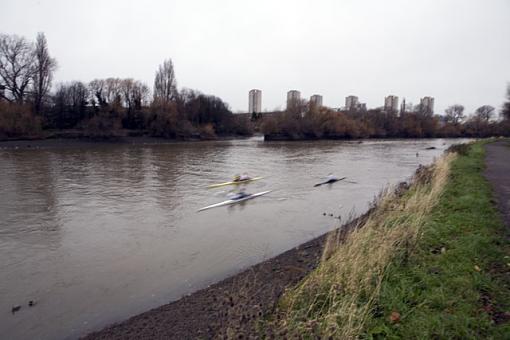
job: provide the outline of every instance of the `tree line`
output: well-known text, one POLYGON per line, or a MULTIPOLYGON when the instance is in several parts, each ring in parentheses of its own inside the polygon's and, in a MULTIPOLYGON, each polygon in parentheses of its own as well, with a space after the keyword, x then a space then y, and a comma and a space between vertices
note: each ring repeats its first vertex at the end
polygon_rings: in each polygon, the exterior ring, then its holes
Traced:
POLYGON ((485 104, 468 117, 464 113, 464 107, 460 105, 451 105, 443 115, 435 115, 426 107, 419 105, 399 113, 376 109, 365 111, 337 111, 324 107, 317 107, 303 101, 292 103, 286 111, 270 117, 254 117, 257 121, 254 125, 243 115, 234 115, 227 104, 219 98, 190 89, 178 89, 172 59, 165 60, 156 70, 152 92, 148 85, 139 80, 128 78, 113 78, 95 79, 89 82, 75 81, 60 83, 53 87, 53 76, 58 63, 50 54, 46 37, 40 32, 34 42, 20 36, 0 34, 0 139, 11 138, 41 138, 53 134, 57 131, 74 131, 70 135, 94 137, 111 137, 127 135, 145 135, 169 138, 214 138, 218 135, 251 135, 254 126, 259 127, 268 139, 368 138, 481 137, 510 134, 510 86, 501 112, 503 120, 494 122, 495 108, 485 104))
POLYGON ((363 111, 339 111, 324 107, 318 107, 304 101, 295 102, 285 111, 263 119, 261 123, 261 129, 267 140, 318 139, 385 138, 421 138, 444 137, 473 137, 510 136, 510 84, 507 89, 507 100, 503 105, 501 112, 502 119, 496 120, 496 109, 488 105, 480 106, 471 116, 466 116, 462 105, 453 105, 447 108, 444 115, 434 115, 431 110, 420 105, 401 112, 374 109, 363 111))
POLYGON ((218 135, 236 134, 249 136, 252 132, 250 121, 243 116, 234 115, 227 104, 217 97, 204 94, 196 90, 186 89, 178 90, 172 59, 166 59, 155 72, 153 91, 142 81, 130 78, 115 78, 95 79, 87 83, 80 81, 73 81, 57 84, 52 91, 53 76, 57 66, 57 60, 50 55, 47 41, 43 33, 38 33, 35 43, 15 35, 0 34, 0 138, 42 137, 54 131, 71 129, 78 132, 78 136, 99 137, 109 137, 122 136, 127 133, 135 135, 145 135, 170 138, 214 138, 218 135))

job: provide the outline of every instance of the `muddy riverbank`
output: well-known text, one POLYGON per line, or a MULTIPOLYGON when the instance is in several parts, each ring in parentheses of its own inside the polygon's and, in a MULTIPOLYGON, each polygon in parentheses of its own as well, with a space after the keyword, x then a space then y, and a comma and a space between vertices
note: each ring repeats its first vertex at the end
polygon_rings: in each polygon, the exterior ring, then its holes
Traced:
MULTIPOLYGON (((164 305, 87 335, 83 339, 91 340, 96 339, 186 339, 230 337, 247 338, 257 333, 258 320, 272 310, 285 289, 296 284, 318 265, 321 258, 325 242, 330 233, 327 233, 254 266, 242 272, 171 303, 164 305)), ((364 221, 371 211, 337 229, 339 239, 344 239, 348 232, 364 221)))

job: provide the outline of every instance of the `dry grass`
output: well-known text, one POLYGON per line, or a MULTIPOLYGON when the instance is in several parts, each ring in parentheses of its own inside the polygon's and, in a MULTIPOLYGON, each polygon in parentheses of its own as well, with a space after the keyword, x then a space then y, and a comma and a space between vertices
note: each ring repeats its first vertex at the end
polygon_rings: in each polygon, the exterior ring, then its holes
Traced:
POLYGON ((447 181, 451 162, 457 155, 449 154, 441 158, 432 166, 418 171, 408 191, 404 193, 394 190, 387 190, 380 197, 376 208, 365 222, 349 234, 345 242, 339 242, 338 233, 332 233, 324 249, 323 259, 319 267, 301 282, 299 286, 288 291, 284 294, 273 321, 280 334, 308 338, 319 336, 323 338, 357 338, 362 331, 366 321, 374 311, 374 303, 377 299, 386 270, 391 261, 397 257, 405 261, 415 245, 426 216, 437 202, 447 181))

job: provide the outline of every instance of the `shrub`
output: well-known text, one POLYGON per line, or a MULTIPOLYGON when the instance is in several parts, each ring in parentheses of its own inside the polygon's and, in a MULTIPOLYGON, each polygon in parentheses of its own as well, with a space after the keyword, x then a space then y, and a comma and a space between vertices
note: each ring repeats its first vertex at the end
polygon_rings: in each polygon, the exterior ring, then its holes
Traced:
POLYGON ((86 135, 93 138, 103 138, 118 137, 122 135, 122 119, 115 109, 109 109, 105 108, 100 110, 91 118, 85 122, 84 121, 83 128, 86 135))
POLYGON ((40 138, 42 135, 41 119, 33 114, 29 106, 5 102, 0 102, 0 138, 15 138, 19 137, 30 138, 40 138))
POLYGON ((202 139, 206 139, 211 140, 209 139, 214 139, 217 137, 213 125, 212 126, 211 122, 200 127, 199 132, 200 130, 200 138, 202 139))

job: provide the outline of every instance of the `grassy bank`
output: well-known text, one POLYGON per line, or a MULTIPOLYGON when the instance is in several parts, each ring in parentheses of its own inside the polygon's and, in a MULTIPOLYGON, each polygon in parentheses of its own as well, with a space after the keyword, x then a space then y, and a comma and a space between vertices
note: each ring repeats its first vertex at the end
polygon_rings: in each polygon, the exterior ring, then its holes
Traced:
POLYGON ((509 243, 505 237, 502 223, 492 201, 490 187, 482 175, 484 163, 483 145, 478 142, 461 155, 449 154, 437 161, 433 167, 419 171, 408 191, 404 193, 389 191, 380 198, 377 208, 363 226, 351 233, 345 243, 335 242, 335 235, 331 235, 320 266, 304 279, 299 286, 285 292, 276 311, 262 328, 274 330, 280 335, 298 335, 306 337, 363 338, 503 338, 510 333, 509 323, 505 322, 510 306, 509 267, 509 243))

